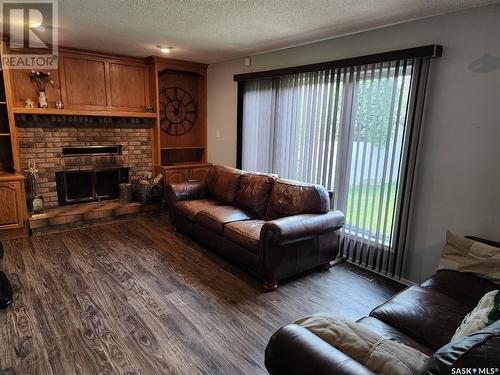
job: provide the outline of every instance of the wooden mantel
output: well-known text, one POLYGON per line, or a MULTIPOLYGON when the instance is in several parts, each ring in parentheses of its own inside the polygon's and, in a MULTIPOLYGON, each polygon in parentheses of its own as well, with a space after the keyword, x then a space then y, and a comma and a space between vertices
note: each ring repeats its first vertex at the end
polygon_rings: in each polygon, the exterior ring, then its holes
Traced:
POLYGON ((41 108, 14 108, 13 110, 14 114, 48 115, 82 116, 97 116, 120 117, 143 118, 150 118, 155 119, 157 116, 155 112, 141 112, 119 111, 110 111, 88 110, 66 109, 61 109, 49 108, 45 109, 41 108))

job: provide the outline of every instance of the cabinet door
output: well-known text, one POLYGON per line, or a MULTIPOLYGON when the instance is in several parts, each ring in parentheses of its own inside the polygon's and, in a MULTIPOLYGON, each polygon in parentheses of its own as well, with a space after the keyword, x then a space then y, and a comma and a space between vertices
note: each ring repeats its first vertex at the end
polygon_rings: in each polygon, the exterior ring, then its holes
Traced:
POLYGON ((18 181, 8 181, 6 182, 0 182, 0 230, 19 228, 23 226, 23 209, 22 202, 21 183, 18 181))
POLYGON ((108 104, 106 92, 106 64, 104 59, 97 57, 77 55, 75 54, 62 54, 59 67, 60 69, 61 91, 67 109, 75 109, 104 110, 108 104))
POLYGON ((110 104, 115 110, 134 111, 144 112, 145 108, 149 103, 148 97, 147 76, 146 64, 122 62, 109 62, 109 69, 110 104))
POLYGON ((173 169, 171 170, 165 170, 165 184, 168 185, 172 183, 176 183, 183 182, 187 181, 189 178, 189 170, 187 169, 173 169))
POLYGON ((194 168, 190 169, 189 179, 192 180, 198 180, 196 181, 206 182, 208 175, 208 174, 210 167, 200 167, 198 168, 194 168))

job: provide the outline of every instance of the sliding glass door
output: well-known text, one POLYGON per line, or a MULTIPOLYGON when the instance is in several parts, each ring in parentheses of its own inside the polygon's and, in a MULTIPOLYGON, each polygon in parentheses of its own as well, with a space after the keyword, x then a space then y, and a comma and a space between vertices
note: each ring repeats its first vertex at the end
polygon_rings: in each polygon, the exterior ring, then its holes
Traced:
POLYGON ((243 94, 242 143, 242 169, 275 173, 283 177, 320 184, 335 192, 335 207, 346 213, 346 223, 342 231, 342 251, 346 258, 379 271, 383 271, 384 253, 391 253, 394 241, 394 225, 397 215, 402 163, 410 142, 405 143, 412 106, 412 88, 415 84, 415 60, 411 59, 331 70, 326 70, 244 81, 243 94))

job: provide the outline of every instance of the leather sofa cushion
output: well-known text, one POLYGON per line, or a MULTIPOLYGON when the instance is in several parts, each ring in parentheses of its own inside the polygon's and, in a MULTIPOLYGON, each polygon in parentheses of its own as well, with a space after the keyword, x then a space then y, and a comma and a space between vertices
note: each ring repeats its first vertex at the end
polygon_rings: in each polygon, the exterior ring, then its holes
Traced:
POLYGON ((454 299, 463 304, 469 306, 471 311, 475 307, 484 294, 488 293, 490 291, 498 289, 498 286, 487 280, 470 274, 447 270, 443 270, 438 272, 420 284, 422 287, 431 288, 454 299))
POLYGON ((272 219, 301 214, 312 213, 325 213, 330 209, 329 195, 325 188, 319 185, 309 184, 291 180, 279 179, 274 182, 267 208, 267 218, 272 219))
POLYGON ((411 347, 429 356, 431 356, 434 352, 433 350, 423 345, 417 341, 407 335, 403 332, 375 318, 371 317, 365 317, 358 320, 358 322, 385 338, 398 342, 411 347))
POLYGON ((219 206, 220 204, 219 202, 212 199, 200 199, 198 200, 181 201, 174 203, 174 207, 177 213, 178 214, 188 218, 188 219, 192 221, 195 219, 195 215, 200 211, 205 209, 219 206))
POLYGON ((217 233, 222 234, 224 230, 224 225, 236 221, 245 220, 249 220, 253 218, 243 211, 235 207, 231 206, 214 206, 201 210, 195 214, 195 221, 207 228, 212 230, 217 233))
POLYGON ((208 180, 207 188, 211 196, 217 200, 227 204, 232 204, 236 198, 238 191, 240 187, 241 179, 245 172, 238 169, 225 166, 215 166, 210 170, 208 180))
POLYGON ((455 331, 460 324, 466 314, 470 312, 470 307, 461 303, 446 295, 431 289, 418 286, 412 286, 393 297, 383 304, 373 310, 370 315, 402 331, 409 336, 420 342, 434 351, 446 344, 450 341, 455 331))
POLYGON ((277 177, 278 176, 266 174, 248 173, 242 176, 241 183, 236 199, 236 205, 256 215, 260 218, 264 218, 269 199, 274 182, 277 177))
POLYGON ((256 254, 259 254, 259 245, 261 229, 265 222, 264 220, 247 220, 243 221, 239 221, 230 223, 225 225, 224 230, 224 236, 228 239, 242 246, 256 254))

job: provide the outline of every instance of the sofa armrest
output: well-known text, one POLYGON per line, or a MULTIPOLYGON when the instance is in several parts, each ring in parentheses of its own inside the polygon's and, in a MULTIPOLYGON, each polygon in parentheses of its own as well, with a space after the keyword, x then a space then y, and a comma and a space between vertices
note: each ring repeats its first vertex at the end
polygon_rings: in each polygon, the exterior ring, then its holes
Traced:
POLYGON ((198 181, 186 181, 188 182, 177 183, 173 183, 169 184, 168 188, 170 192, 170 201, 172 205, 176 202, 186 200, 193 200, 200 199, 204 196, 206 187, 205 183, 198 181))
POLYGON ((271 375, 303 375, 307 374, 324 375, 373 375, 373 372, 323 340, 305 328, 295 324, 290 324, 277 331, 271 338, 267 346, 265 353, 265 364, 267 369, 271 375))
POLYGON ((290 216, 281 218, 266 222, 262 229, 263 233, 271 233, 270 242, 277 243, 291 242, 305 238, 311 237, 340 229, 344 225, 345 219, 344 214, 340 211, 336 210, 332 210, 324 214, 306 214, 290 216))

